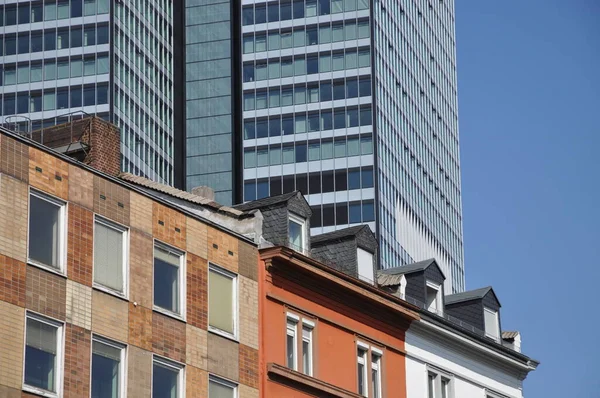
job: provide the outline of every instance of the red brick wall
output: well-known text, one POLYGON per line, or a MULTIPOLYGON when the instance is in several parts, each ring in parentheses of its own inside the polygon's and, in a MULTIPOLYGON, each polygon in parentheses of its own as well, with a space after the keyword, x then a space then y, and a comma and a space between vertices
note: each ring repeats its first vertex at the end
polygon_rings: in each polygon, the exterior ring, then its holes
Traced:
POLYGON ((67 259, 68 275, 70 279, 88 286, 92 286, 93 234, 93 230, 94 224, 92 212, 72 203, 68 207, 69 211, 68 218, 68 236, 67 259))
POLYGON ((90 144, 91 148, 84 162, 97 169, 110 175, 117 176, 120 172, 120 129, 114 125, 99 118, 94 117, 89 128, 90 144))
POLYGON ((67 324, 65 332, 64 381, 64 397, 67 398, 71 397, 76 398, 89 396, 90 390, 90 366, 91 344, 91 332, 83 328, 71 324, 67 324))

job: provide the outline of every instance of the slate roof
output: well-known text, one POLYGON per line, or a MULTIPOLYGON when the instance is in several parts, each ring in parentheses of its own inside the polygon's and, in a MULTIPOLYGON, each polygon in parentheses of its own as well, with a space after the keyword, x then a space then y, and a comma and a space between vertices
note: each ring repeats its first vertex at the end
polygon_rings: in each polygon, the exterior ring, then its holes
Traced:
POLYGON ((343 239, 355 236, 362 230, 365 228, 370 228, 367 224, 350 227, 343 229, 317 235, 311 236, 311 242, 312 246, 317 246, 322 243, 330 242, 334 240, 343 239))
POLYGON ((398 286, 401 282, 402 275, 423 271, 433 264, 437 264, 433 258, 429 259, 406 265, 387 269, 379 270, 377 274, 377 281, 378 285, 383 286, 398 286))
POLYGON ((118 176, 123 180, 154 191, 166 194, 172 197, 190 202, 197 205, 211 209, 211 210, 221 212, 238 218, 244 216, 245 212, 231 207, 222 205, 212 200, 163 184, 151 180, 146 178, 127 173, 122 173, 118 176))
POLYGON ((512 340, 519 335, 519 332, 517 331, 502 331, 502 339, 505 340, 512 340))
POLYGON ((491 289, 493 293, 493 290, 491 286, 486 287, 468 291, 445 296, 445 301, 446 305, 454 304, 455 303, 478 299, 482 299, 491 289))
POLYGON ((240 211, 246 211, 250 210, 263 208, 272 206, 287 202, 293 197, 298 195, 300 191, 292 191, 294 192, 286 193, 281 195, 269 197, 241 204, 235 205, 234 208, 240 211))

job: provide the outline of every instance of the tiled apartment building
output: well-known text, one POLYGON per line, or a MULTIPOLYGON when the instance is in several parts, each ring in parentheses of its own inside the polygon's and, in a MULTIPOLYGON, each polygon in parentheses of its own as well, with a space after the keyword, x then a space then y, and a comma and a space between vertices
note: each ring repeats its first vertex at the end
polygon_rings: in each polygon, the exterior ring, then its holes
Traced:
POLYGON ((184 397, 258 397, 258 252, 254 241, 235 231, 254 227, 254 217, 201 198, 129 175, 116 176, 101 172, 3 129, 0 135, 0 397, 184 397))

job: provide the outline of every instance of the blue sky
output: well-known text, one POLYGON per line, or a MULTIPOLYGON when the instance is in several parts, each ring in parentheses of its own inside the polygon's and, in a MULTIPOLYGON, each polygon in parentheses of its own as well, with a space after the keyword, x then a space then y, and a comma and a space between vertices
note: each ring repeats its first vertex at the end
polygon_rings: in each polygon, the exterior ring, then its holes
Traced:
POLYGON ((465 256, 467 289, 493 285, 502 303, 502 326, 504 330, 517 329, 523 333, 523 352, 541 361, 542 365, 525 380, 525 398, 600 397, 600 383, 600 231, 600 0, 508 0, 502 1, 456 0, 457 58, 465 256))

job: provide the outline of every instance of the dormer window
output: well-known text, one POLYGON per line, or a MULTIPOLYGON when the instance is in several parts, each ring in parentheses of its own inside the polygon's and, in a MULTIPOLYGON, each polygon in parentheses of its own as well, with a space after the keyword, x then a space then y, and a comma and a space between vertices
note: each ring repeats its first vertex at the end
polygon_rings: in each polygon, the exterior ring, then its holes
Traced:
POLYGON ((303 252, 305 248, 306 234, 306 225, 305 220, 297 216, 290 214, 289 216, 288 225, 289 243, 290 247, 299 252, 303 252))
POLYGON ((427 280, 426 291, 426 307, 428 311, 438 314, 443 314, 442 294, 442 290, 441 285, 435 283, 427 280))
POLYGON ((498 312, 484 307, 484 312, 485 332, 486 336, 496 341, 499 341, 500 334, 499 329, 499 325, 498 312))
POLYGON ((357 251, 358 273, 359 279, 367 282, 372 284, 374 281, 374 273, 373 254, 366 251, 358 247, 357 251))

